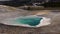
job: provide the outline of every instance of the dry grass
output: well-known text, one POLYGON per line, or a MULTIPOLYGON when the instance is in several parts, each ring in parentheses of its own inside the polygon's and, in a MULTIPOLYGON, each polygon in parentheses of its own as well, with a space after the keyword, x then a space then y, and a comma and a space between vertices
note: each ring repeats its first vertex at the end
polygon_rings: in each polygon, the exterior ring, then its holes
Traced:
POLYGON ((60 7, 50 7, 38 6, 25 6, 27 7, 23 6, 19 6, 21 7, 17 7, 17 8, 29 10, 60 10, 60 7))

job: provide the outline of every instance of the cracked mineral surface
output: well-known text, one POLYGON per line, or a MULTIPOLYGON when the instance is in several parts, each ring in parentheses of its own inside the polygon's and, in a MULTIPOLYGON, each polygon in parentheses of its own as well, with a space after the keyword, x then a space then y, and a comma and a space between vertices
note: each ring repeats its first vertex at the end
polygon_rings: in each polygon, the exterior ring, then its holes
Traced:
POLYGON ((17 26, 13 26, 5 25, 1 23, 0 24, 0 34, 60 34, 60 12, 59 11, 57 12, 53 10, 45 10, 33 11, 29 11, 16 8, 7 6, 0 5, 0 21, 4 19, 12 17, 12 18, 20 16, 33 15, 39 15, 43 14, 43 16, 46 16, 51 18, 51 24, 50 25, 37 28, 29 28, 17 26), (53 11, 55 12, 52 12, 53 11))

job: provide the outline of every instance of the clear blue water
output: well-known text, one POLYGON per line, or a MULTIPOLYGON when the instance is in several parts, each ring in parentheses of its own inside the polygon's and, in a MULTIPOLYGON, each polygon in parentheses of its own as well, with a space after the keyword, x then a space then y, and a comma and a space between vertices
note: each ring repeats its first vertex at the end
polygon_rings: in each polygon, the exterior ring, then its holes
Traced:
POLYGON ((33 17, 29 17, 25 18, 26 17, 22 18, 19 18, 14 21, 21 24, 27 24, 31 26, 35 26, 39 24, 41 20, 42 19, 44 18, 33 17))

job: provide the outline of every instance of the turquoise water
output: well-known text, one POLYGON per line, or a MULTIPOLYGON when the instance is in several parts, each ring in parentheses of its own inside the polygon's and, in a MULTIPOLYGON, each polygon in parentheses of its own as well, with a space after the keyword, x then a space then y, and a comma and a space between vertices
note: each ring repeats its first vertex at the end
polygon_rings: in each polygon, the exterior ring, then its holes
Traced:
POLYGON ((42 19, 44 18, 32 17, 26 17, 22 18, 19 18, 14 21, 20 24, 27 24, 31 26, 35 26, 39 24, 41 20, 42 19))

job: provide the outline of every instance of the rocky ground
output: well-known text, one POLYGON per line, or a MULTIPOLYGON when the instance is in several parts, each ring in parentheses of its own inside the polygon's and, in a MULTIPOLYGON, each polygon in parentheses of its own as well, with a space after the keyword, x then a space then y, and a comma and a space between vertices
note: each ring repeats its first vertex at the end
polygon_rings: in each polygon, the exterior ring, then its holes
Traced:
POLYGON ((55 9, 55 11, 53 10, 45 10, 33 11, 29 11, 16 8, 12 7, 6 6, 1 5, 0 8, 0 20, 1 20, 12 17, 12 18, 17 17, 23 15, 23 16, 28 15, 39 15, 43 14, 44 16, 52 18, 51 19, 51 24, 50 25, 37 28, 29 28, 17 26, 13 26, 5 25, 1 23, 0 26, 0 34, 60 34, 60 12, 58 11, 57 13, 55 9), (53 11, 55 12, 50 12, 53 11))

